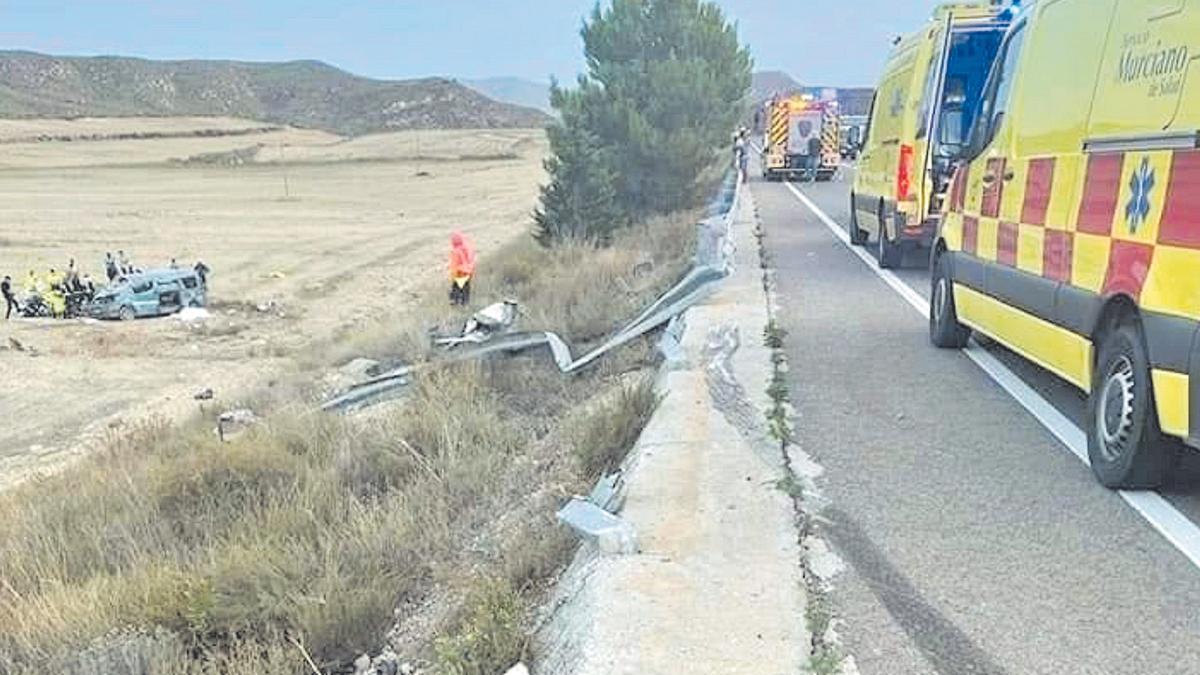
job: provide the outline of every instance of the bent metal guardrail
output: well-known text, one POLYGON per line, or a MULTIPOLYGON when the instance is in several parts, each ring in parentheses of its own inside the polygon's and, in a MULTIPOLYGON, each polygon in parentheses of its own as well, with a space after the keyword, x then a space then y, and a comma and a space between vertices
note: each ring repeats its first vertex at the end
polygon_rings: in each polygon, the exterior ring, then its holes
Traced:
MULTIPOLYGON (((624 327, 594 349, 575 359, 569 346, 558 334, 549 331, 517 332, 496 336, 484 344, 457 352, 449 358, 429 364, 424 367, 482 358, 490 354, 519 352, 544 346, 548 347, 557 366, 565 375, 581 370, 613 350, 665 324, 702 300, 714 291, 717 284, 731 274, 733 245, 729 235, 741 195, 742 186, 735 173, 726 178, 707 211, 708 216, 697 224, 697 251, 691 268, 682 279, 624 327)), ((409 384, 420 367, 405 366, 387 372, 358 384, 324 403, 320 409, 330 411, 347 411, 361 408, 389 397, 409 384)))

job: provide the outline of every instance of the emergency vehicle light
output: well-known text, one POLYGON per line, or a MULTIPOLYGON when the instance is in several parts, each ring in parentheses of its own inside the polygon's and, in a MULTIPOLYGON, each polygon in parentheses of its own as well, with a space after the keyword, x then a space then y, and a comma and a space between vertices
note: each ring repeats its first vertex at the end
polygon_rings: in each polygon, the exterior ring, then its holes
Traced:
POLYGON ((907 201, 911 192, 914 161, 914 149, 912 145, 905 144, 900 147, 899 160, 896 183, 897 193, 897 201, 907 201))

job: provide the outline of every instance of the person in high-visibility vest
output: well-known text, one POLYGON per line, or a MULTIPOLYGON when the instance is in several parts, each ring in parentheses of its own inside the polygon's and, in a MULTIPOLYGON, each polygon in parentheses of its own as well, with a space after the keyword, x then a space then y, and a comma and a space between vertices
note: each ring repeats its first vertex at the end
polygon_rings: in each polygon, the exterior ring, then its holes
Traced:
POLYGON ((468 305, 470 298, 470 284, 476 268, 476 255, 473 247, 463 234, 455 231, 451 236, 451 248, 449 258, 449 273, 451 278, 450 301, 453 306, 468 305))

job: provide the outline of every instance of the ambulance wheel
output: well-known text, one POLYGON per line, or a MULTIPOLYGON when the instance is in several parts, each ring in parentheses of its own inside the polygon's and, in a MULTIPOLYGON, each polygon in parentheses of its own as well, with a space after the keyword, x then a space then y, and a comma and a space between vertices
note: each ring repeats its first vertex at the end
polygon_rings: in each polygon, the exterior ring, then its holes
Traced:
POLYGON ((1126 321, 1117 324, 1102 335, 1088 406, 1088 451, 1093 471, 1103 485, 1116 489, 1151 489, 1160 486, 1178 453, 1177 445, 1163 436, 1160 428, 1153 394, 1147 350, 1140 330, 1136 324, 1126 321))
POLYGON ((938 256, 934 269, 930 301, 930 337, 933 344, 940 348, 961 349, 966 346, 971 335, 971 329, 958 322, 953 290, 953 285, 947 255, 938 256))
POLYGON ((129 306, 122 306, 118 313, 118 319, 122 321, 133 321, 136 317, 133 308, 129 306))
POLYGON ((859 246, 865 245, 868 241, 869 235, 866 231, 862 230, 859 226, 854 196, 851 196, 849 225, 848 226, 849 240, 852 245, 859 246))
POLYGON ((878 254, 878 264, 881 269, 894 269, 900 266, 904 252, 900 245, 891 241, 887 233, 884 209, 881 204, 878 212, 879 220, 878 240, 877 244, 878 254))

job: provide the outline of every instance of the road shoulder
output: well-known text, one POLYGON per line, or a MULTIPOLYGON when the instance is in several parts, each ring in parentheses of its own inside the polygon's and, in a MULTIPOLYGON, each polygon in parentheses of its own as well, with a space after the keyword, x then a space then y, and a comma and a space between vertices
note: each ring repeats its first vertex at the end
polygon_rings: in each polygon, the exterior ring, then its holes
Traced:
POLYGON ((736 211, 731 238, 735 248, 733 273, 706 302, 688 311, 681 345, 684 358, 668 367, 661 380, 662 403, 635 448, 627 475, 623 518, 636 529, 641 551, 633 555, 605 555, 586 545, 563 576, 549 606, 553 608, 536 641, 541 672, 589 674, 634 673, 797 673, 806 668, 811 640, 806 627, 806 591, 792 500, 778 487, 786 469, 779 449, 765 434, 773 353, 762 342, 769 315, 760 269, 754 200, 747 190, 736 211))

